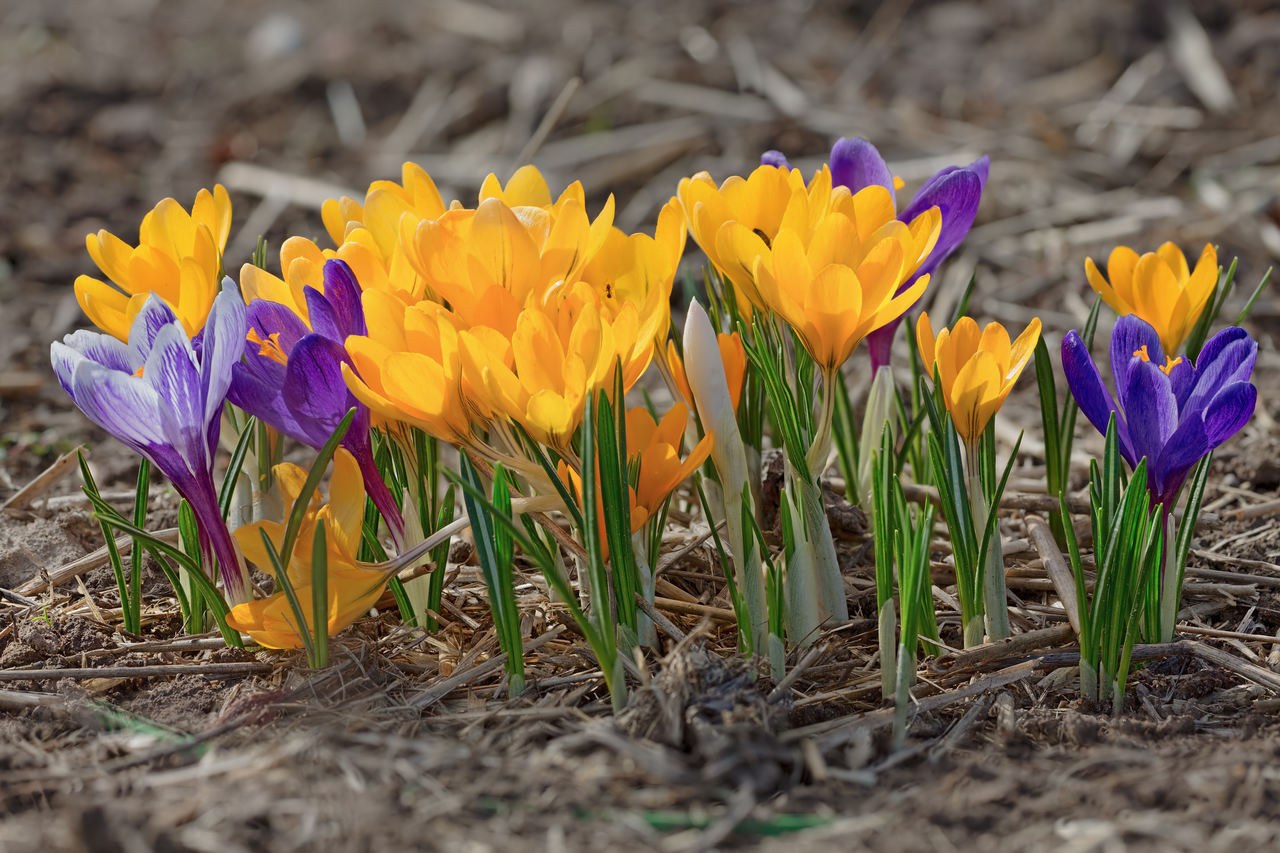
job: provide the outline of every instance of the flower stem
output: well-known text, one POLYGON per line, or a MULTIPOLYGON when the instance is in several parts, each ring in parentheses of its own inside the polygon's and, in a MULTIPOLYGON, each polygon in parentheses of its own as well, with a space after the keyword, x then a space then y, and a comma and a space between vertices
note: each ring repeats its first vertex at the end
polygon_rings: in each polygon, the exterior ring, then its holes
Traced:
MULTIPOLYGON (((1008 638, 1010 634, 1003 554, 997 524, 985 553, 978 557, 986 564, 980 567, 981 581, 981 590, 988 640, 995 641, 1008 638)), ((993 510, 984 491, 978 455, 978 442, 966 443, 967 455, 967 482, 976 539, 980 543, 990 519, 990 514, 993 510)), ((969 629, 966 625, 966 646, 970 636, 969 629)))

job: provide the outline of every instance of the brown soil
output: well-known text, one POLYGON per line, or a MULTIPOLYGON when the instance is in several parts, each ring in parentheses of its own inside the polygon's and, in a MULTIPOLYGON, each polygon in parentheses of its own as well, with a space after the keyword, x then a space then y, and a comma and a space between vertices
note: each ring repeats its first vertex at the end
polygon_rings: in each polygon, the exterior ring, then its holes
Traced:
MULTIPOLYGON (((994 168, 977 229, 934 288, 937 303, 951 305, 976 266, 975 314, 1019 326, 1038 312, 1054 337, 1084 318, 1083 258, 1116 244, 1218 243, 1248 289, 1280 253, 1280 146, 1275 145, 1280 16, 1266 0, 1052 4, 1033 0, 744 3, 476 3, 190 2, 14 0, 0 14, 0 451, 0 500, 9 497, 63 452, 86 441, 104 490, 129 490, 135 462, 72 409, 47 370, 47 343, 84 322, 70 293, 74 275, 92 271, 82 237, 103 226, 129 239, 143 211, 166 194, 185 202, 217 178, 229 183, 237 211, 229 255, 244 257, 258 235, 321 234, 315 197, 394 174, 411 154, 456 195, 470 197, 484 172, 508 170, 573 74, 585 82, 534 157, 555 184, 580 177, 596 202, 615 192, 623 226, 642 227, 685 174, 742 172, 771 146, 817 162, 835 134, 870 136, 913 185, 942 165, 989 152, 994 168), (1196 52, 1183 9, 1204 29, 1214 61, 1196 52), (1222 69, 1234 104, 1214 99, 1214 67, 1222 69), (330 107, 355 98, 363 119, 354 124, 330 107)), ((332 669, 310 674, 297 658, 190 644, 156 581, 140 638, 119 635, 111 573, 100 567, 49 592, 33 587, 101 543, 69 474, 24 507, 0 513, 0 587, 28 598, 0 601, 0 677, 14 670, 102 670, 0 683, 0 850, 502 849, 515 841, 552 850, 644 848, 1210 850, 1274 849, 1280 838, 1276 684, 1280 684, 1280 546, 1274 502, 1280 483, 1275 335, 1280 302, 1267 293, 1251 325, 1262 341, 1258 416, 1220 455, 1188 590, 1184 643, 1146 663, 1120 716, 1082 705, 1061 654, 1067 639, 979 663, 943 662, 918 692, 922 704, 976 684, 971 698, 921 707, 905 750, 892 752, 878 720, 865 532, 843 506, 834 517, 848 563, 854 623, 824 639, 796 682, 778 694, 725 661, 725 626, 671 612, 686 641, 648 660, 651 680, 616 723, 581 640, 568 628, 529 655, 530 689, 517 701, 500 700, 497 670, 464 678, 495 651, 473 567, 461 567, 439 637, 405 634, 390 617, 362 622, 339 640, 332 669), (1230 653, 1230 667, 1195 652, 1205 646, 1230 653)), ((1034 551, 1011 555, 1026 631, 1055 626, 1034 551)), ((705 552, 695 550, 669 577, 704 603, 721 603, 705 552)), ((561 615, 533 592, 524 601, 530 638, 561 627, 561 615)), ((1032 399, 1014 398, 1004 421, 1036 433, 1032 399)), ((1022 512, 1013 511, 1004 533, 1022 536, 1022 512)), ((157 487, 157 511, 172 512, 172 496, 157 487)), ((1016 475, 1034 489, 1034 457, 1016 475)))

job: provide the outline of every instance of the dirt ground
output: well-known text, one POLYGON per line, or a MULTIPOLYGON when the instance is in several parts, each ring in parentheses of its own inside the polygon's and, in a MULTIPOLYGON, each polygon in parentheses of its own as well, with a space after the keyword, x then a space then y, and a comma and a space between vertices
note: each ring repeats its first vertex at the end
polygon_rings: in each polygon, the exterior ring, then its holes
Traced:
MULTIPOLYGON (((365 620, 339 639, 333 668, 313 674, 295 657, 224 649, 218 640, 185 638, 156 578, 142 638, 120 636, 111 573, 101 565, 48 591, 41 581, 102 544, 71 474, 0 514, 0 590, 0 666, 0 850, 507 849, 871 849, 1254 850, 1280 845, 1280 458, 1279 300, 1268 292, 1250 322, 1261 343, 1258 415, 1220 455, 1192 565, 1180 643, 1150 654, 1119 717, 1078 702, 1064 627, 1017 509, 1004 520, 1022 644, 985 657, 950 655, 927 673, 907 748, 890 752, 878 702, 870 554, 856 522, 838 527, 854 621, 823 639, 790 685, 754 681, 717 653, 729 640, 711 567, 700 549, 669 568, 668 580, 691 604, 669 614, 683 640, 649 659, 632 707, 615 722, 585 646, 532 586, 522 587, 531 686, 519 700, 503 700, 476 574, 461 548, 443 630, 431 638, 397 628, 390 617, 365 620)), ((229 257, 246 258, 258 236, 321 235, 318 202, 420 161, 450 195, 469 198, 487 171, 506 172, 530 155, 556 185, 579 177, 596 203, 615 193, 622 227, 645 227, 684 174, 744 172, 770 147, 815 165, 838 134, 870 137, 911 185, 943 166, 989 153, 993 168, 976 229, 933 287, 934 306, 951 306, 976 269, 975 315, 1019 326, 1039 314, 1053 342, 1088 312, 1082 262, 1116 245, 1218 244, 1248 289, 1280 255, 1280 10, 1265 0, 1118 3, 1101 0, 674 2, 402 3, 5 0, 0 9, 0 501, 9 499, 65 451, 86 442, 104 490, 128 489, 136 464, 72 409, 48 371, 48 342, 85 323, 70 291, 75 275, 92 271, 83 235, 104 227, 130 240, 144 210, 168 194, 188 204, 197 188, 222 180, 236 205, 229 257)), ((1004 423, 1036 434, 1037 417, 1026 393, 1010 402, 1004 423)), ((1034 492, 1039 470, 1031 440, 1012 488, 1034 492)), ((172 512, 172 496, 157 488, 157 513, 172 512)))

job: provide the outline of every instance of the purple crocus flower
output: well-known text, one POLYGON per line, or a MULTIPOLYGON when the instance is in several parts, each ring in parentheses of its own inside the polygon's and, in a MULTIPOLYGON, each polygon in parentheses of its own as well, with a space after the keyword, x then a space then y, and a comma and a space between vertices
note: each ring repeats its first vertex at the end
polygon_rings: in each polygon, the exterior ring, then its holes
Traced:
MULTIPOLYGON (((904 292, 922 275, 933 274, 941 263, 957 249, 972 227, 989 173, 989 157, 984 156, 965 167, 953 166, 942 169, 925 182, 911 201, 897 216, 900 221, 909 222, 935 205, 940 209, 942 222, 940 235, 934 248, 910 280, 904 283, 898 292, 904 292)), ((892 173, 874 145, 862 138, 840 138, 833 146, 829 160, 833 184, 846 187, 855 193, 869 186, 878 185, 885 187, 892 197, 897 197, 892 173)), ((889 363, 892 342, 901 317, 866 336, 873 370, 889 363)), ((768 150, 761 158, 763 164, 786 168, 790 167, 783 154, 768 150)))
POLYGON ((156 295, 149 296, 133 322, 127 345, 110 336, 82 329, 51 345, 51 361, 58 379, 78 407, 93 422, 149 460, 172 481, 176 490, 186 499, 196 514, 201 549, 207 567, 216 559, 229 601, 234 604, 250 599, 251 591, 245 566, 221 515, 212 471, 220 421, 234 363, 240 358, 246 327, 245 306, 233 282, 228 278, 214 301, 203 331, 193 343, 170 307, 156 295))
POLYGON ((349 393, 340 366, 351 362, 343 344, 348 336, 367 334, 359 286, 349 265, 333 258, 323 266, 323 292, 308 286, 303 290, 310 327, 291 307, 264 300, 253 300, 248 307, 248 327, 243 360, 234 366, 229 400, 285 435, 313 448, 321 448, 350 409, 357 411, 341 444, 355 456, 363 475, 367 494, 386 520, 397 542, 403 535, 403 519, 375 464, 370 433, 370 410, 349 393))
POLYGON ((1119 449, 1132 469, 1145 457, 1148 464, 1148 488, 1153 500, 1170 510, 1188 473, 1199 460, 1237 433, 1252 416, 1258 393, 1250 381, 1258 350, 1256 342, 1241 327, 1227 327, 1205 343, 1194 365, 1180 357, 1167 362, 1155 328, 1131 314, 1117 321, 1110 344, 1110 365, 1116 396, 1109 393, 1087 348, 1074 330, 1067 334, 1062 343, 1062 365, 1072 394, 1082 411, 1099 431, 1105 434, 1110 417, 1115 414, 1119 449))

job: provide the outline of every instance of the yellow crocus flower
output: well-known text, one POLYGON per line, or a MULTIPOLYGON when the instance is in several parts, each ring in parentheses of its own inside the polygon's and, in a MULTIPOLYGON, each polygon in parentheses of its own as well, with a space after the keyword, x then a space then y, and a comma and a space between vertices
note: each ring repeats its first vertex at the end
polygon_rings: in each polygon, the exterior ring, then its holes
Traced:
POLYGON ((682 460, 679 449, 688 423, 689 409, 684 403, 676 402, 660 421, 655 421, 645 407, 634 407, 626 412, 626 423, 628 454, 636 471, 632 496, 631 517, 633 532, 658 515, 663 504, 679 485, 697 470, 710 455, 714 437, 709 431, 682 460))
MULTIPOLYGON (((755 286, 753 267, 756 256, 767 254, 786 217, 790 222, 800 219, 801 208, 807 215, 809 192, 799 171, 764 165, 757 168, 746 177, 732 176, 717 186, 709 174, 702 172, 680 181, 677 196, 691 234, 715 267, 732 282, 740 308, 746 313, 766 307, 755 286)), ((831 187, 829 173, 825 169, 827 194, 831 187)))
MULTIPOLYGON (((710 455, 715 437, 708 432, 682 459, 680 449, 688 422, 689 408, 679 401, 657 422, 645 407, 633 407, 625 413, 628 457, 628 490, 631 533, 637 533, 648 523, 658 517, 663 505, 677 487, 696 471, 710 455)), ((559 476, 580 504, 582 492, 581 474, 562 461, 558 465, 559 476)), ((603 526, 603 499, 597 491, 597 514, 603 526)), ((603 542, 604 558, 608 559, 607 543, 603 542)))
POLYGON ((809 234, 786 227, 777 234, 769 254, 755 258, 753 273, 762 300, 795 330, 816 362, 827 372, 837 369, 867 334, 899 318, 920 298, 930 277, 922 274, 908 289, 898 293, 933 249, 941 229, 941 216, 935 206, 908 223, 901 223, 882 202, 888 192, 877 186, 864 189, 821 218, 809 234))
POLYGON ((462 365, 458 331, 450 311, 427 300, 409 306, 395 294, 385 291, 365 290, 362 297, 368 335, 348 337, 345 344, 354 366, 343 364, 343 375, 352 394, 368 406, 373 413, 388 421, 410 423, 445 441, 462 444, 471 431, 472 409, 463 403, 462 365))
MULTIPOLYGON (((286 569, 303 611, 307 630, 312 631, 312 546, 317 524, 324 522, 327 557, 328 631, 331 636, 345 629, 375 605, 391 575, 388 571, 369 567, 355 559, 360 545, 365 506, 365 492, 357 461, 342 447, 335 452, 329 502, 321 507, 316 497, 306 512, 290 563, 286 569)), ((266 648, 287 649, 303 647, 296 618, 282 589, 265 598, 237 605, 228 614, 228 623, 266 648)), ((278 550, 283 544, 285 524, 274 521, 260 521, 237 529, 233 534, 242 552, 262 570, 270 573, 272 565, 260 536, 263 530, 278 550)), ((286 462, 273 468, 289 514, 298 497, 307 472, 297 466, 286 462)))
POLYGON ((74 289, 78 303, 92 322, 103 331, 123 341, 127 339, 130 325, 149 294, 154 293, 168 303, 191 336, 202 330, 219 289, 222 256, 230 231, 231 205, 226 189, 217 184, 212 191, 201 189, 197 194, 190 213, 171 197, 160 201, 141 221, 138 246, 131 246, 105 230, 86 236, 86 247, 94 262, 112 284, 83 274, 76 279, 74 289))
POLYGON ((1032 356, 1041 332, 1041 321, 1035 317, 1012 344, 1005 326, 994 322, 982 330, 971 317, 962 317, 951 330, 943 329, 935 336, 927 313, 922 313, 917 323, 917 341, 922 361, 931 378, 936 372, 947 408, 962 439, 971 446, 977 443, 990 420, 1003 403, 1032 356))
POLYGON ((422 281, 410 264, 400 244, 400 231, 403 220, 413 224, 441 217, 448 210, 435 183, 425 170, 410 161, 402 165, 402 183, 386 180, 375 181, 369 186, 363 203, 347 196, 328 200, 322 205, 322 219, 330 238, 338 249, 334 252, 325 251, 326 257, 338 257, 350 263, 363 289, 393 289, 407 294, 415 300, 426 296, 422 281))
POLYGON ((599 295, 582 283, 552 296, 543 304, 532 302, 519 313, 510 337, 479 327, 460 333, 467 387, 480 408, 489 407, 496 415, 520 424, 537 442, 566 451, 580 421, 588 395, 596 390, 613 388, 615 366, 621 361, 624 388, 629 388, 647 368, 654 349, 653 340, 641 337, 638 313, 628 306, 611 319, 605 315, 599 295))
POLYGON ((1193 270, 1189 266, 1183 252, 1171 242, 1166 242, 1155 251, 1141 255, 1127 246, 1117 246, 1110 254, 1105 278, 1091 257, 1086 259, 1085 268, 1089 284, 1119 316, 1135 314, 1156 329, 1165 352, 1171 354, 1179 351, 1207 305, 1218 280, 1218 265, 1216 253, 1212 245, 1205 246, 1193 270))

